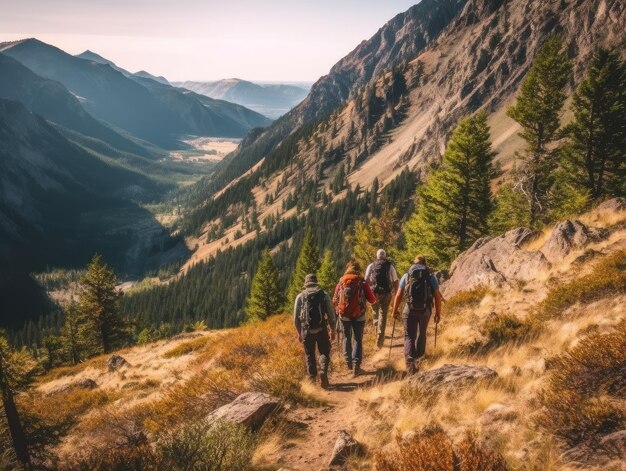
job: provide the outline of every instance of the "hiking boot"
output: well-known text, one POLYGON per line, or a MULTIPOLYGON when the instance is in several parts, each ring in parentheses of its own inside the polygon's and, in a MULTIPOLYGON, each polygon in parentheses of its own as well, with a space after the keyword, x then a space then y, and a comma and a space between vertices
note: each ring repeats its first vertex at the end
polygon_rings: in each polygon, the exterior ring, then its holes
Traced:
POLYGON ((350 361, 346 362, 347 369, 351 371, 353 370, 353 366, 352 362, 348 362, 350 361))
POLYGON ((360 365, 356 364, 355 363, 353 373, 354 377, 355 377, 359 376, 362 372, 360 365))
POLYGON ((380 349, 383 347, 384 341, 384 336, 383 338, 382 336, 377 339, 377 348, 380 349))
POLYGON ((407 375, 411 376, 417 373, 418 369, 415 362, 407 362, 407 375))
POLYGON ((326 373, 322 373, 320 376, 320 386, 324 389, 328 389, 330 385, 328 380, 328 376, 326 373))

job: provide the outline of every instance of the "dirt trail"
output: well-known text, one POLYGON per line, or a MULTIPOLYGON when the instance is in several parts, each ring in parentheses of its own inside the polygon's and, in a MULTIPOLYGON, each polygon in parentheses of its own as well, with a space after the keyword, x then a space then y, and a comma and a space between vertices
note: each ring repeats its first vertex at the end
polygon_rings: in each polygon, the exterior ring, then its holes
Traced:
MULTIPOLYGON (((358 399, 356 392, 370 388, 384 380, 385 382, 398 381, 402 378, 404 372, 398 372, 388 368, 389 343, 392 342, 391 361, 402 359, 402 327, 396 326, 395 337, 391 339, 391 327, 388 327, 388 333, 383 348, 379 349, 369 346, 364 342, 364 356, 362 366, 363 373, 356 377, 344 365, 342 354, 335 341, 332 350, 334 372, 330 371, 329 378, 331 385, 327 391, 319 390, 318 396, 327 404, 320 406, 298 407, 286 413, 286 419, 292 421, 299 433, 298 438, 281 449, 276 456, 278 465, 293 471, 303 471, 327 469, 337 436, 337 431, 344 429, 353 434, 356 418, 353 414, 353 405, 358 399)), ((373 328, 368 324, 367 329, 373 328)))

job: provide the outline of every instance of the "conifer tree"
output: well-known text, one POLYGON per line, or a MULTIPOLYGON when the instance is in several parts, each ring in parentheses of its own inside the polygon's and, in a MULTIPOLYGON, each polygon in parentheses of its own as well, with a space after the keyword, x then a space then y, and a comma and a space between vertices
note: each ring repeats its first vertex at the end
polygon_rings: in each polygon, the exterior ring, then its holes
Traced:
MULTIPOLYGON (((565 147, 563 155, 563 168, 567 184, 572 187, 587 191, 591 199, 597 199, 606 195, 621 196, 626 193, 626 63, 620 59, 617 52, 599 48, 593 55, 585 78, 578 87, 573 96, 572 110, 574 115, 574 120, 566 129, 571 142, 565 147)), ((564 198, 566 203, 571 198, 564 198)))
POLYGON ((515 189, 511 183, 504 183, 498 190, 495 196, 495 204, 494 209, 488 220, 489 232, 493 235, 499 235, 511 229, 519 227, 528 227, 529 223, 528 217, 529 215, 527 201, 524 195, 515 189))
POLYGON ((441 167, 433 171, 426 182, 418 191, 418 208, 405 226, 405 239, 408 259, 419 253, 428 255, 433 264, 441 266, 449 264, 458 253, 466 249, 477 238, 487 233, 488 229, 487 221, 493 205, 490 189, 490 181, 496 175, 492 163, 493 155, 491 147, 486 114, 480 113, 462 119, 454 131, 445 151, 441 167))
POLYGON ((333 295, 334 290, 339 278, 339 273, 335 263, 333 254, 331 250, 325 250, 324 253, 318 275, 318 283, 321 288, 324 289, 329 296, 333 295))
POLYGON ((63 310, 64 319, 60 334, 62 354, 66 360, 75 365, 85 358, 87 347, 84 336, 84 326, 88 324, 89 320, 82 315, 76 303, 73 301, 67 306, 63 310))
POLYGON ((90 329, 97 343, 98 350, 108 353, 113 350, 116 344, 122 340, 125 334, 124 323, 119 312, 119 304, 120 294, 116 289, 116 276, 110 267, 105 263, 100 255, 95 254, 88 266, 86 274, 79 280, 80 291, 78 304, 81 315, 89 319, 89 323, 83 325, 80 334, 89 337, 90 329))
POLYGON ((564 89, 570 77, 571 71, 571 64, 567 57, 560 37, 552 35, 548 38, 536 56, 530 70, 522 84, 520 94, 514 106, 508 109, 507 114, 522 126, 521 136, 526 142, 526 148, 520 156, 522 162, 519 181, 516 186, 528 199, 529 223, 534 227, 546 220, 548 194, 553 181, 552 171, 556 168, 558 151, 553 143, 562 137, 560 122, 560 116, 566 97, 564 89))
POLYGON ((19 350, 13 350, 10 346, 5 334, 1 331, 0 336, 0 388, 2 396, 2 402, 4 413, 16 458, 24 467, 28 467, 31 461, 27 437, 15 400, 15 395, 32 381, 35 370, 35 363, 25 349, 19 350))
POLYGON ((375 260, 377 250, 382 248, 386 250, 389 258, 393 258, 395 254, 395 245, 401 235, 400 224, 397 210, 384 208, 379 217, 373 218, 368 221, 356 221, 353 233, 347 237, 348 242, 352 248, 352 259, 356 261, 364 268, 375 260))
POLYGON ((264 320, 271 315, 278 313, 281 309, 283 300, 281 291, 278 280, 278 273, 274 264, 270 251, 266 249, 262 254, 256 273, 253 279, 250 294, 246 303, 246 313, 248 320, 264 320))
POLYGON ((302 291, 306 274, 317 272, 321 265, 318 248, 314 240, 312 232, 309 227, 305 231, 304 237, 294 271, 292 275, 290 285, 288 291, 288 308, 292 308, 295 302, 297 295, 302 291))

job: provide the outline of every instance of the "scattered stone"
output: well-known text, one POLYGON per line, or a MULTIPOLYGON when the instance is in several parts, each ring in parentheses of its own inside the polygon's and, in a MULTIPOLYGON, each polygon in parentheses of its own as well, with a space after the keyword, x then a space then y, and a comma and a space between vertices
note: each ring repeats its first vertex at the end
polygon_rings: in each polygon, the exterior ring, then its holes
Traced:
POLYGON ((50 396, 70 391, 70 390, 79 389, 91 390, 98 387, 97 383, 93 380, 89 378, 84 378, 77 381, 59 386, 50 390, 45 396, 50 396))
POLYGON ((597 211, 608 211, 613 212, 626 211, 626 198, 622 197, 613 198, 605 201, 598 205, 595 209, 597 211))
POLYGON ((224 420, 245 425, 251 429, 256 430, 262 425, 269 415, 280 409, 280 402, 277 398, 258 392, 249 392, 240 395, 232 402, 221 407, 212 412, 206 419, 210 421, 224 420))
POLYGON ((123 366, 128 365, 128 363, 122 356, 118 355, 113 355, 108 359, 107 363, 109 371, 114 371, 119 369, 123 366))
POLYGON ((480 381, 493 380, 499 375, 493 370, 484 366, 475 366, 446 364, 438 368, 419 373, 409 379, 409 384, 415 386, 422 388, 427 392, 437 392, 441 390, 447 390, 455 388, 462 388, 480 381))
POLYGON ((510 422, 516 419, 518 415, 514 408, 511 405, 498 403, 493 403, 485 409, 481 417, 481 422, 484 427, 499 427, 504 422, 510 422))
POLYGON ((556 225, 550 236, 541 249, 541 251, 549 262, 553 263, 560 261, 572 251, 572 250, 583 247, 588 244, 605 236, 607 231, 600 229, 594 229, 590 228, 578 221, 566 220, 556 225))
POLYGON ((626 430, 622 430, 617 432, 612 433, 603 437, 601 441, 601 446, 605 451, 611 458, 626 458, 626 430))
POLYGON ((549 269, 550 263, 541 252, 524 250, 521 245, 536 236, 535 232, 527 228, 517 228, 497 237, 484 237, 479 239, 468 249, 457 257, 451 267, 449 279, 442 284, 442 292, 446 297, 450 297, 459 292, 470 290, 479 286, 501 287, 509 283, 517 281, 531 281, 539 271, 549 269))
POLYGON ((364 448, 362 444, 357 441, 345 430, 339 430, 332 454, 329 462, 329 466, 342 466, 350 455, 362 455, 364 452, 364 448))

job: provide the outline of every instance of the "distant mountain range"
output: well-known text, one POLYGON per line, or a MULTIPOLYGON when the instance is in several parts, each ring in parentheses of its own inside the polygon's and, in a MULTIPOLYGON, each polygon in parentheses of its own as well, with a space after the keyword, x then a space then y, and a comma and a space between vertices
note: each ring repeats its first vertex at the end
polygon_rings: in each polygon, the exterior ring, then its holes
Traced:
POLYGON ((59 82, 79 99, 84 108, 96 118, 153 144, 167 148, 175 148, 180 145, 178 140, 181 135, 188 134, 227 137, 241 137, 253 127, 267 126, 271 120, 253 111, 231 103, 201 101, 186 93, 152 78, 145 71, 133 76, 110 61, 88 51, 82 54, 83 58, 70 55, 55 47, 34 39, 0 44, 0 52, 17 60, 39 76, 59 82), (167 88, 165 92, 161 87, 151 86, 149 82, 167 88))
POLYGON ((300 102, 307 96, 310 87, 304 85, 300 86, 288 84, 259 84, 235 78, 209 82, 192 81, 176 82, 174 84, 212 98, 224 100, 242 105, 274 119, 286 113, 300 102))

